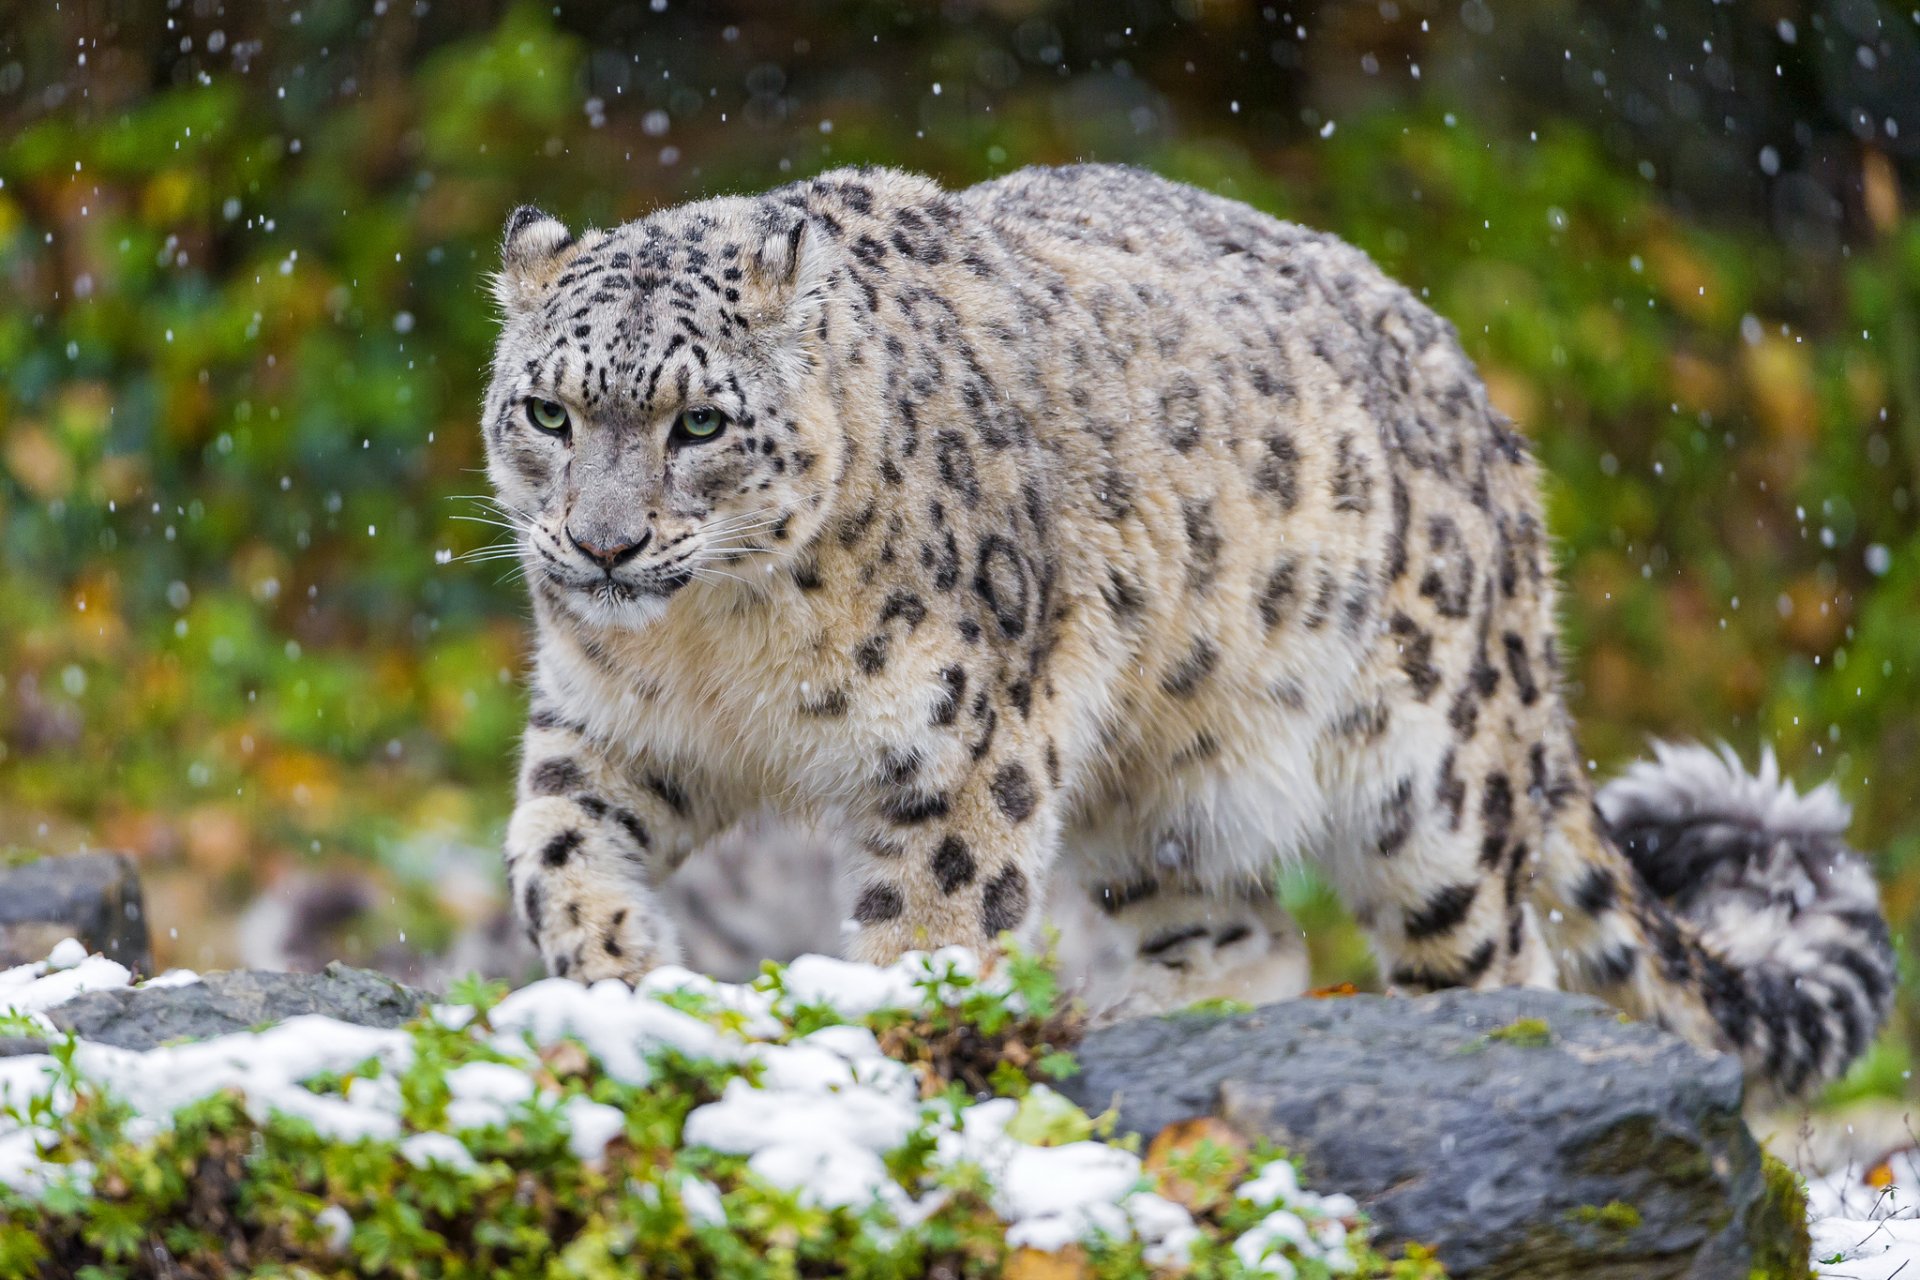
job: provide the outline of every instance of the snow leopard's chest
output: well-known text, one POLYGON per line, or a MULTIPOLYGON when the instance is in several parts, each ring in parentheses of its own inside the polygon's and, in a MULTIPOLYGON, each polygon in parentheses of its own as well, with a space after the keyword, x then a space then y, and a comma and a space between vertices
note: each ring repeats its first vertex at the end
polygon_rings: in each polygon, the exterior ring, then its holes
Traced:
POLYGON ((546 628, 539 657, 548 684, 571 717, 586 726, 591 736, 630 757, 670 760, 742 802, 807 814, 841 805, 861 792, 883 761, 922 753, 943 693, 938 654, 919 651, 904 633, 889 647, 886 670, 873 670, 871 625, 861 608, 834 607, 780 582, 749 604, 702 599, 700 587, 691 587, 659 623, 639 632, 585 636, 564 626, 546 628))

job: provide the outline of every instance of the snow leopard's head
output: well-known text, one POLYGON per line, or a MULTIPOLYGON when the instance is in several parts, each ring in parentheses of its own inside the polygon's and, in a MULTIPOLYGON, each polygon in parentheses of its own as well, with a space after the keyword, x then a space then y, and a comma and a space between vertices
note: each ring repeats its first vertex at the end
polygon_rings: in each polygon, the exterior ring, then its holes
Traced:
POLYGON ((827 248, 802 211, 780 200, 728 198, 684 206, 611 230, 572 235, 560 221, 527 206, 509 215, 494 293, 504 314, 483 413, 489 470, 504 516, 516 527, 534 591, 575 616, 598 625, 640 627, 663 613, 671 596, 691 583, 726 590, 764 578, 775 557, 808 537, 822 523, 844 450, 819 351, 827 248))

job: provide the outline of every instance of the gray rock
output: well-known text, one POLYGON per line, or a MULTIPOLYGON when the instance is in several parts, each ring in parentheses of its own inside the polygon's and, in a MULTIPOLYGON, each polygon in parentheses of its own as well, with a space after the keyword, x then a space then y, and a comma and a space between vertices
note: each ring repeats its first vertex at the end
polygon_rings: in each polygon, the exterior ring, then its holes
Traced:
POLYGON ((75 936, 88 947, 144 975, 153 972, 153 961, 139 878, 131 859, 115 852, 43 857, 20 865, 0 866, 0 968, 44 959, 51 947, 67 936, 75 936))
POLYGON ((1384 1245, 1418 1241, 1436 1249, 1452 1277, 1743 1280, 1795 1224, 1770 1222, 1759 1149, 1741 1120, 1742 1076, 1737 1060, 1704 1052, 1647 1024, 1629 1022, 1600 1002, 1551 991, 1517 990, 1444 993, 1417 999, 1374 997, 1289 1002, 1226 1017, 1183 1015, 1120 1024, 1092 1033, 1077 1052, 1083 1071, 1063 1089, 1091 1111, 1118 1104, 1121 1128, 1149 1136, 1175 1121, 1212 1113, 1244 1133, 1269 1137, 1303 1160, 1310 1186, 1352 1193, 1372 1218, 1384 1245))
POLYGON ((246 970, 206 974, 201 982, 185 986, 89 992, 48 1011, 48 1016, 61 1030, 91 1041, 142 1051, 180 1039, 205 1039, 304 1014, 319 1014, 362 1025, 386 1028, 397 1027, 414 1018, 433 997, 378 974, 334 963, 318 974, 281 973, 246 970))

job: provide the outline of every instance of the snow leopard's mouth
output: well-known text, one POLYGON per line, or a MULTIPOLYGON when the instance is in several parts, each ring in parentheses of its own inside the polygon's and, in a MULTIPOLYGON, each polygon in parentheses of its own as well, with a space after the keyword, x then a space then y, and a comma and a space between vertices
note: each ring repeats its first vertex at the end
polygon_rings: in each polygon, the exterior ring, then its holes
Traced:
POLYGON ((689 572, 650 572, 637 581, 609 576, 578 578, 548 566, 539 583, 539 589, 549 602, 586 621, 597 625, 630 627, 643 625, 659 615, 669 597, 693 579, 689 572))
POLYGON ((588 598, 607 605, 620 605, 648 599, 661 599, 672 595, 693 580, 695 574, 689 569, 648 568, 632 575, 617 576, 613 574, 591 575, 574 574, 561 567, 546 565, 543 569, 546 580, 563 592, 588 598))

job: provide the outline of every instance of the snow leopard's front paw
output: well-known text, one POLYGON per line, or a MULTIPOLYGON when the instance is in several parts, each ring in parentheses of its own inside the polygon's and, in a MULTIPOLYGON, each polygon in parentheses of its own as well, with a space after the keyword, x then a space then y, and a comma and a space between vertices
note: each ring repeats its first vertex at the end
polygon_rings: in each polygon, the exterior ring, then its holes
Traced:
POLYGON ((509 824, 506 843, 508 874, 516 912, 551 974, 590 983, 610 977, 633 982, 660 965, 678 961, 679 950, 672 926, 647 883, 645 861, 637 856, 629 826, 602 806, 577 797, 543 796, 521 803, 509 824))
POLYGON ((589 984, 612 977, 632 984, 660 965, 677 962, 678 950, 663 917, 656 919, 632 902, 604 901, 583 906, 578 919, 573 919, 571 906, 564 912, 567 918, 539 935, 538 946, 550 973, 589 984))

